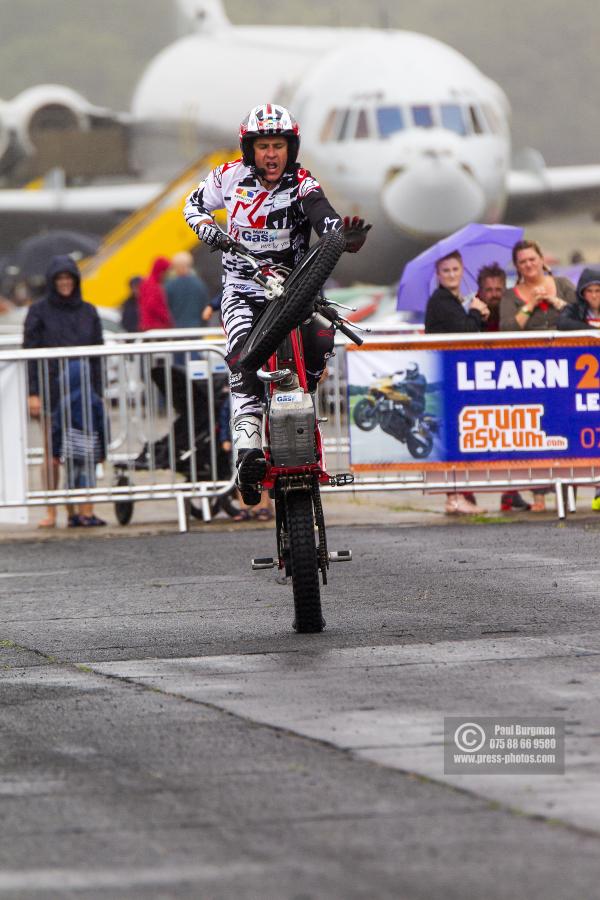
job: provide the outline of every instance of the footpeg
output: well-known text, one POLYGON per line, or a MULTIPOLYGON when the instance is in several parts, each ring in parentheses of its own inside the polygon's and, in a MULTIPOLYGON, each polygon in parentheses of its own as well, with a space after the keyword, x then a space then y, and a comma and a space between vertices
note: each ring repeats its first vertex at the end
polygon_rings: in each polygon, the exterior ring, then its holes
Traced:
POLYGON ((276 564, 274 559, 271 557, 266 557, 264 558, 252 558, 251 563, 252 569, 256 570, 274 568, 276 564))
POLYGON ((330 551, 328 554, 328 558, 330 562, 337 562, 352 561, 352 550, 340 550, 338 551, 330 551))
POLYGON ((339 473, 335 475, 330 477, 329 483, 332 487, 345 485, 354 483, 355 478, 353 473, 339 473))

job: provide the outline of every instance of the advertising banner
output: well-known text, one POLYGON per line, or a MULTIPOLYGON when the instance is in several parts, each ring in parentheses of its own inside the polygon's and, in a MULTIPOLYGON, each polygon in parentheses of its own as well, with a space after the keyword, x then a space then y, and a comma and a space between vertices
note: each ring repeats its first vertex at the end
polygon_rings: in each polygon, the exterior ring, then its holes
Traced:
POLYGON ((479 338, 463 343, 449 341, 367 344, 346 352, 351 465, 353 469, 436 469, 451 464, 477 468, 600 463, 600 345, 591 338, 546 338, 484 342, 479 338))

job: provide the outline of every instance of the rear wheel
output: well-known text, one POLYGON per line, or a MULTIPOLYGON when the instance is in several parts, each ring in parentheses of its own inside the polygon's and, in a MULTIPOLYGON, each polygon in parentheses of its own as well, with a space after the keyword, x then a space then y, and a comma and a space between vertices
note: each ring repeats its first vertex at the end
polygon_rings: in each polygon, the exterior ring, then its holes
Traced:
POLYGON ((286 512, 290 562, 295 612, 294 628, 299 633, 314 633, 322 631, 325 624, 322 615, 320 593, 319 566, 317 549, 312 496, 309 490, 292 490, 286 494, 286 512))
POLYGON ((286 279, 284 297, 271 301, 250 332, 240 355, 240 363, 245 370, 256 370, 266 362, 289 332, 303 321, 312 313, 314 299, 333 270, 346 246, 345 238, 342 232, 332 232, 321 237, 286 279))

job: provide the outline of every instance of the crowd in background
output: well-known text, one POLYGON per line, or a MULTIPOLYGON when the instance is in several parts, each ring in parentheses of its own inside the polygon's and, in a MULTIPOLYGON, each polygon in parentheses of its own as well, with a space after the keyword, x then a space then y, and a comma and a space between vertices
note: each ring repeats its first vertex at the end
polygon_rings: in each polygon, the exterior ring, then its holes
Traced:
MULTIPOLYGON (((460 252, 455 251, 437 260, 436 271, 439 284, 429 299, 425 314, 425 334, 519 331, 568 330, 600 327, 600 267, 583 269, 576 288, 568 278, 553 275, 538 244, 531 240, 520 240, 513 246, 512 260, 516 273, 516 281, 512 287, 507 287, 507 272, 496 261, 484 266, 478 272, 478 290, 468 305, 460 292, 464 269, 460 252)), ((501 511, 544 511, 546 490, 534 490, 532 504, 527 503, 517 491, 505 492, 501 498, 501 511)), ((451 515, 477 515, 486 511, 477 505, 474 494, 453 492, 447 495, 446 512, 451 515)), ((598 501, 594 508, 600 508, 600 495, 598 501)))
MULTIPOLYGON (((552 274, 536 241, 521 240, 514 246, 512 256, 517 281, 509 287, 507 272, 493 259, 478 271, 478 292, 468 301, 460 293, 463 270, 461 254, 455 251, 436 261, 437 286, 426 307, 424 329, 426 334, 438 334, 513 331, 570 330, 600 327, 600 268, 584 267, 576 287, 566 278, 552 274)), ((129 294, 120 307, 121 328, 130 333, 169 329, 192 328, 207 324, 220 308, 220 295, 211 298, 207 286, 195 271, 191 254, 183 251, 170 260, 159 255, 146 275, 136 275, 129 280, 129 294)), ((60 460, 65 458, 65 449, 73 439, 71 424, 81 419, 81 391, 85 387, 95 411, 92 441, 86 455, 75 457, 71 446, 65 481, 68 487, 94 487, 94 467, 106 455, 106 438, 100 421, 101 387, 93 366, 83 372, 80 365, 77 371, 73 365, 67 371, 69 402, 69 431, 64 430, 65 413, 59 409, 57 383, 44 390, 38 382, 35 366, 30 366, 29 413, 42 421, 47 461, 45 483, 50 488, 57 488, 60 460)), ((103 342, 97 310, 81 297, 79 268, 68 256, 53 259, 42 298, 30 306, 25 323, 24 347, 74 346, 103 342)), ((501 511, 544 511, 545 491, 534 491, 532 505, 515 490, 502 493, 500 504, 501 511)), ((484 512, 472 493, 448 493, 445 512, 452 515, 474 515, 484 512)), ((231 452, 231 436, 228 429, 228 391, 224 391, 217 414, 219 446, 222 452, 231 452)), ((258 508, 251 512, 241 501, 228 512, 237 522, 252 518, 266 520, 272 517, 271 503, 266 495, 258 508)), ((105 524, 94 513, 90 503, 68 507, 69 527, 105 524)), ((55 527, 56 507, 50 507, 41 527, 55 527)), ((596 497, 592 507, 600 510, 600 496, 596 497)))

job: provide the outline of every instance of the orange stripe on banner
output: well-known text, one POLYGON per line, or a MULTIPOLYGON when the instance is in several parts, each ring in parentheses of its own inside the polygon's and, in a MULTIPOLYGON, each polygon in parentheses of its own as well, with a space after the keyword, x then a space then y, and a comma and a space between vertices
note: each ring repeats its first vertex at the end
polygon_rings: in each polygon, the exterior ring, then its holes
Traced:
POLYGON ((600 458, 574 458, 572 459, 550 459, 522 461, 505 460, 491 461, 475 461, 467 465, 463 462, 395 463, 384 463, 380 464, 372 463, 352 464, 349 469, 356 472, 365 471, 404 471, 402 470, 468 472, 472 470, 501 469, 507 470, 518 469, 529 469, 541 476, 542 471, 551 468, 569 469, 579 467, 590 469, 596 466, 600 466, 600 458))
POLYGON ((539 338, 522 340, 518 339, 510 339, 499 341, 484 341, 480 340, 455 342, 444 340, 429 342, 414 341, 398 343, 365 343, 361 346, 351 345, 346 346, 346 352, 357 352, 383 350, 440 350, 483 349, 488 350, 496 348, 500 349, 529 348, 533 347, 550 349, 554 347, 585 346, 590 347, 594 342, 589 338, 575 338, 545 339, 539 338))

